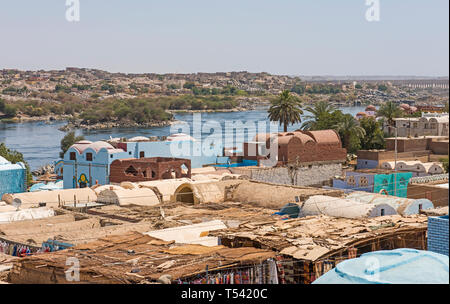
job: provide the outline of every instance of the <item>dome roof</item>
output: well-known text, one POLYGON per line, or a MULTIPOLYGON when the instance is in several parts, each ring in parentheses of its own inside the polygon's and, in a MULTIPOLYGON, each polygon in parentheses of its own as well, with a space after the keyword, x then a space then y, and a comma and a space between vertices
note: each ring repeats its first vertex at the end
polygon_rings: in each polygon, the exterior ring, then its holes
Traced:
POLYGON ((113 146, 106 142, 102 141, 98 141, 93 143, 89 141, 80 141, 70 147, 76 149, 81 155, 86 149, 90 148, 97 152, 104 148, 108 150, 115 149, 113 146))
POLYGON ((115 149, 112 145, 106 142, 102 141, 98 141, 89 145, 87 148, 90 148, 96 151, 97 152, 104 148, 108 150, 115 149))
POLYGON ((134 137, 128 140, 130 142, 148 141, 149 139, 149 138, 141 136, 138 136, 134 137))
POLYGON ((93 142, 86 140, 82 140, 75 143, 76 144, 81 145, 85 145, 92 144, 93 142))
POLYGON ((361 257, 347 260, 340 263, 333 269, 329 271, 312 283, 314 284, 377 284, 381 283, 388 284, 449 284, 449 260, 447 256, 429 251, 425 251, 413 249, 402 248, 402 249, 378 251, 362 254, 361 257))
POLYGON ((288 145, 291 140, 295 139, 295 136, 291 135, 287 135, 283 136, 280 136, 278 139, 278 144, 281 145, 288 145))
POLYGON ((365 110, 366 111, 376 111, 376 107, 373 105, 368 105, 365 110))
POLYGON ((340 139, 337 133, 333 130, 320 130, 318 131, 312 131, 304 132, 308 135, 315 139, 315 141, 319 144, 341 144, 340 139))
POLYGON ((10 164, 10 162, 1 156, 0 157, 0 165, 5 165, 10 164))
POLYGON ((407 104, 404 103, 400 105, 400 109, 401 108, 405 110, 410 110, 410 106, 407 104))
POLYGON ((187 134, 181 133, 175 133, 177 134, 172 134, 169 136, 168 136, 166 140, 169 141, 195 141, 195 139, 191 136, 187 134))
POLYGON ((295 132, 295 137, 299 138, 303 144, 310 141, 315 142, 313 138, 312 137, 308 135, 303 133, 304 132, 295 132))

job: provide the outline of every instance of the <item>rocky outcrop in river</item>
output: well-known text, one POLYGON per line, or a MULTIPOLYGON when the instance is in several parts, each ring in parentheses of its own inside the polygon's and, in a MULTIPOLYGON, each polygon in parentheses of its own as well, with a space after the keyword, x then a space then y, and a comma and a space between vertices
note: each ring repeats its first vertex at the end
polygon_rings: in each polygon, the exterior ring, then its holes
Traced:
POLYGON ((37 169, 32 171, 32 175, 35 176, 40 176, 48 174, 54 174, 55 172, 55 166, 52 164, 46 164, 48 165, 41 166, 41 167, 37 169))
POLYGON ((172 121, 156 121, 144 123, 140 123, 128 121, 124 122, 104 122, 92 124, 89 124, 80 120, 81 121, 74 121, 70 122, 66 125, 58 129, 61 131, 67 132, 75 129, 94 130, 108 129, 115 128, 140 128, 159 127, 163 127, 172 124, 172 121))

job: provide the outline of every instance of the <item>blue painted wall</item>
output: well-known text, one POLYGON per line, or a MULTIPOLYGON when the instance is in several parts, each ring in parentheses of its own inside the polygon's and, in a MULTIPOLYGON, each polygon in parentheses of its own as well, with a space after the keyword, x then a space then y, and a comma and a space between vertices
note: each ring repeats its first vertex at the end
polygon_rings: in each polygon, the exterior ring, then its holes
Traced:
POLYGON ((79 187, 83 181, 86 181, 86 186, 89 187, 95 185, 97 180, 99 184, 109 184, 109 171, 110 165, 114 160, 124 158, 132 158, 126 152, 122 152, 110 154, 107 149, 103 148, 96 153, 96 151, 90 148, 84 150, 82 154, 79 154, 77 149, 70 147, 64 156, 64 165, 63 172, 64 188, 66 189, 79 187), (93 157, 92 161, 86 161, 86 153, 92 153, 93 157), (76 160, 70 160, 70 152, 76 152, 76 160))
POLYGON ((357 172, 346 172, 346 176, 345 180, 333 179, 333 188, 349 190, 372 192, 373 192, 374 180, 374 174, 365 173, 357 172), (368 181, 366 183, 362 181, 368 181), (355 181, 353 182, 350 181, 355 181))
POLYGON ((80 187, 80 182, 85 181, 88 187, 95 185, 97 181, 100 185, 109 184, 109 178, 110 166, 113 161, 118 159, 135 158, 140 158, 141 152, 144 152, 144 157, 170 157, 191 159, 191 168, 200 168, 204 166, 219 163, 226 163, 229 157, 223 157, 217 156, 222 154, 223 148, 216 146, 211 146, 203 147, 199 144, 188 141, 171 142, 161 141, 159 142, 131 142, 125 143, 124 152, 120 152, 110 153, 106 148, 100 149, 97 154, 94 149, 88 148, 80 155, 76 149, 72 147, 65 153, 64 158, 63 176, 65 189, 80 187), (92 161, 86 161, 86 153, 92 153, 93 157, 92 161), (70 152, 75 152, 76 156, 76 161, 70 160, 70 152))
POLYGON ((127 151, 129 155, 128 157, 139 158, 141 152, 145 152, 145 157, 170 157, 191 159, 191 168, 200 168, 206 165, 215 164, 218 162, 218 156, 222 155, 223 147, 221 146, 203 146, 198 142, 185 141, 173 142, 161 141, 163 142, 135 142, 127 143, 127 151))
POLYGON ((7 193, 20 193, 26 191, 26 169, 23 163, 20 162, 16 164, 8 164, 0 165, 0 200, 3 195, 7 193))
POLYGON ((449 256, 449 216, 435 217, 428 217, 428 250, 434 252, 445 255, 449 256))
POLYGON ((357 169, 373 169, 378 167, 378 161, 373 160, 369 160, 359 159, 357 161, 357 169))

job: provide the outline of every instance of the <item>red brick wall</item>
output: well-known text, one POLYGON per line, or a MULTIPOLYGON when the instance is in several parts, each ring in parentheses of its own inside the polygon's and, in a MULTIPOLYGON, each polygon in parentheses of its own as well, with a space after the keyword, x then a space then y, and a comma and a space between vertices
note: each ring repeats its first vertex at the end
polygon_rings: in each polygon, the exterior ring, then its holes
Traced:
MULTIPOLYGON (((342 148, 340 141, 335 143, 325 143, 321 144, 313 141, 311 139, 304 144, 301 139, 294 136, 288 135, 280 138, 284 139, 278 142, 278 161, 286 163, 294 162, 298 159, 301 162, 311 162, 334 161, 346 161, 347 152, 346 149, 342 148)), ((244 143, 244 151, 245 159, 253 160, 259 157, 249 156, 249 143, 244 143)), ((270 146, 266 145, 268 149, 270 146)))
POLYGON ((110 182, 115 183, 120 183, 125 181, 134 182, 151 181, 153 180, 168 179, 172 178, 170 172, 173 170, 178 178, 184 177, 191 178, 191 161, 188 159, 173 159, 151 158, 143 158, 141 159, 137 159, 115 160, 110 167, 110 182), (126 171, 131 166, 136 170, 136 174, 127 174, 126 171), (185 164, 188 170, 187 174, 183 174, 181 166, 185 164))

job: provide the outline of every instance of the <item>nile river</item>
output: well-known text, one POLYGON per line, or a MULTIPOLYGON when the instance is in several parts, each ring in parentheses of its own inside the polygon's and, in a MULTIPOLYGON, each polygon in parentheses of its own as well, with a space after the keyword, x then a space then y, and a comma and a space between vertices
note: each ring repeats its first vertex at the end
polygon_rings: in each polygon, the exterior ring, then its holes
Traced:
MULTIPOLYGON (((0 123, 0 142, 5 142, 8 148, 21 152, 29 164, 32 170, 36 169, 43 165, 51 163, 59 159, 60 142, 66 133, 57 129, 67 123, 59 121, 60 122, 39 122, 17 123, 0 123)), ((77 130, 77 135, 83 135, 87 140, 94 141, 108 139, 111 137, 124 137, 129 138, 137 136, 168 136, 173 131, 177 132, 176 124, 176 126, 158 127, 143 129, 135 128, 125 129, 117 128, 105 130, 77 130)), ((224 127, 225 121, 235 121, 250 122, 267 121, 267 110, 258 110, 239 112, 217 113, 201 113, 201 117, 202 123, 209 121, 217 121, 224 127)), ((193 114, 176 114, 175 119, 179 121, 185 121, 192 127, 193 114)), ((360 111, 364 111, 364 107, 342 107, 341 109, 344 113, 348 113, 354 115, 360 111)), ((289 126, 289 131, 298 129, 301 124, 289 126)))

